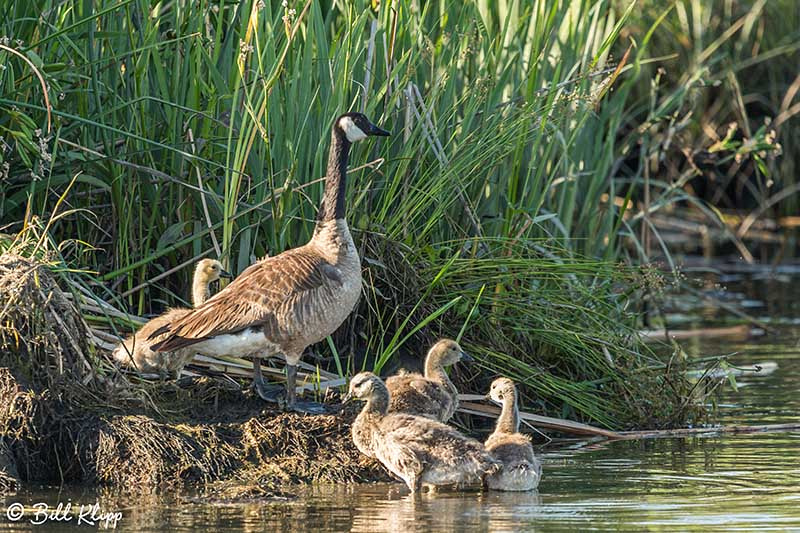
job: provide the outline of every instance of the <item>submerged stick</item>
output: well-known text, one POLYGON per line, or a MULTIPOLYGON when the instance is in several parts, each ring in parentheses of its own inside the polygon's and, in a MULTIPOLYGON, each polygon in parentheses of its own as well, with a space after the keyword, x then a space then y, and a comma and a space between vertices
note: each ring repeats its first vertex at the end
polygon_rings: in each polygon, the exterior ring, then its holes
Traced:
MULTIPOLYGON (((542 416, 524 412, 520 412, 520 418, 531 422, 537 426, 556 430, 565 433, 579 435, 593 435, 606 438, 610 440, 632 440, 637 439, 675 437, 708 434, 740 434, 774 432, 800 431, 800 421, 780 424, 756 425, 735 425, 697 428, 686 428, 659 430, 622 431, 616 432, 572 421, 542 416)), ((463 400, 458 411, 485 417, 496 418, 501 410, 497 407, 481 404, 463 400)), ((479 395, 463 394, 458 397, 464 400, 470 400, 483 398, 479 395)))
POLYGON ((731 434, 773 432, 800 431, 800 422, 791 422, 791 423, 760 425, 735 425, 700 428, 684 428, 668 430, 657 430, 629 431, 619 432, 619 438, 628 439, 653 438, 683 436, 711 433, 726 433, 731 434))
POLYGON ((663 341, 667 335, 670 339, 681 340, 696 338, 730 338, 739 340, 745 340, 752 336, 759 336, 764 334, 764 331, 757 328, 753 328, 745 323, 737 326, 705 328, 689 330, 671 329, 667 330, 661 329, 643 330, 638 333, 645 342, 654 342, 663 341))

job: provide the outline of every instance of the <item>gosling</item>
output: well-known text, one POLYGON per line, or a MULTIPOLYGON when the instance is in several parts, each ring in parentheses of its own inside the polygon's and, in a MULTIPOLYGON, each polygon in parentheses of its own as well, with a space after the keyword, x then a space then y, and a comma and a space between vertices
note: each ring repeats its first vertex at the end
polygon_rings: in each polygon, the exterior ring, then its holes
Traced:
MULTIPOLYGON (((158 374, 163 380, 168 376, 176 380, 180 375, 182 369, 194 357, 194 351, 190 348, 184 348, 169 352, 155 352, 150 348, 165 336, 149 339, 150 335, 163 326, 187 314, 190 309, 180 308, 174 308, 148 322, 139 330, 117 346, 113 352, 113 358, 120 364, 134 368, 142 374, 158 374)), ((210 284, 221 278, 231 278, 230 274, 223 269, 220 261, 209 259, 203 259, 198 262, 194 272, 192 288, 192 302, 194 307, 199 306, 210 297, 210 284)))
POLYGON ((502 491, 529 491, 537 488, 541 477, 541 464, 536 458, 529 438, 519 432, 519 416, 516 387, 511 379, 500 377, 493 382, 487 397, 503 407, 494 432, 490 435, 485 444, 486 451, 495 459, 502 463, 502 468, 497 472, 487 476, 488 489, 502 491))
POLYGON ((352 425, 352 437, 357 448, 364 454, 381 462, 387 470, 404 481, 412 493, 418 492, 423 486, 433 489, 440 486, 467 485, 483 485, 486 476, 498 471, 501 465, 488 454, 479 442, 463 435, 453 428, 428 418, 402 413, 388 413, 390 402, 390 393, 383 381, 371 372, 361 372, 352 379, 345 402, 352 398, 367 400, 365 405, 352 425))
POLYGON ((472 361, 455 340, 443 339, 434 344, 427 354, 425 361, 424 375, 417 373, 407 373, 389 377, 385 382, 391 396, 389 411, 423 416, 443 423, 448 421, 458 408, 458 391, 443 368, 463 361, 472 361))

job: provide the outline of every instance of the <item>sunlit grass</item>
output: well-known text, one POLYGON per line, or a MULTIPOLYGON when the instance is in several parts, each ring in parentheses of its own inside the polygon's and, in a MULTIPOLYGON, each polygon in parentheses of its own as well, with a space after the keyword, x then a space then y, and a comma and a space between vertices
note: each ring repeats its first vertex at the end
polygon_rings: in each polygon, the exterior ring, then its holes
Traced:
MULTIPOLYGON (((630 117, 657 128, 669 124, 701 77, 692 74, 667 96, 641 91, 651 38, 650 27, 671 19, 644 16, 635 3, 545 0, 349 2, 238 2, 125 0, 97 2, 0 0, 0 36, 36 68, 0 50, 0 134, 7 148, 0 151, 0 216, 13 232, 33 213, 47 220, 70 183, 61 218, 49 229, 69 264, 97 270, 86 285, 101 299, 139 315, 158 312, 184 292, 190 270, 149 285, 147 280, 193 257, 219 253, 227 267, 238 273, 257 258, 301 244, 310 237, 321 192, 332 118, 347 110, 360 110, 394 133, 388 141, 356 148, 351 158, 348 215, 362 253, 367 285, 361 306, 330 344, 331 370, 345 373, 367 364, 383 367, 401 350, 421 353, 431 336, 462 334, 487 373, 505 373, 524 383, 527 398, 547 410, 617 426, 652 418, 668 422, 680 418, 667 407, 681 398, 649 398, 656 374, 641 371, 655 359, 636 339, 637 307, 628 298, 640 283, 634 272, 611 263, 636 252, 644 214, 633 202, 615 203, 614 198, 639 199, 647 159, 633 152, 641 133, 630 117), (46 105, 36 72, 47 81, 53 129, 46 129, 46 105), (633 48, 618 39, 633 23, 640 26, 633 48)), ((651 177, 653 209, 687 198, 680 186, 651 177)))

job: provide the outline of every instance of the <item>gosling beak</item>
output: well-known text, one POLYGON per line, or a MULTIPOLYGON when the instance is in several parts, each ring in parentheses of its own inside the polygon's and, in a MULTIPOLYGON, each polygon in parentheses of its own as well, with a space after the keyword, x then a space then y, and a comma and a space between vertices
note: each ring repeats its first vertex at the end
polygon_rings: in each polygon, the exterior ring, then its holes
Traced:
POLYGON ((377 126, 373 124, 370 124, 370 129, 369 127, 368 135, 375 136, 389 136, 392 134, 388 131, 384 130, 377 126))
POLYGON ((501 405, 501 404, 493 399, 490 394, 486 394, 483 398, 485 400, 495 405, 501 405))
POLYGON ((476 362, 474 358, 468 354, 462 351, 460 356, 460 360, 463 362, 471 363, 476 362))
POLYGON ((233 278, 232 274, 224 270, 221 270, 220 273, 220 277, 222 278, 229 279, 233 278))

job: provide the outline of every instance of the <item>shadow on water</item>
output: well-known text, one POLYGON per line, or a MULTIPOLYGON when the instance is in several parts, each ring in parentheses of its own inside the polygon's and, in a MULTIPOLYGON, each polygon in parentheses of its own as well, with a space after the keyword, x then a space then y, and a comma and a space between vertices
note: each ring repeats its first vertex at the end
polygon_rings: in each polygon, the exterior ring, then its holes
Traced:
MULTIPOLYGON (((640 531, 705 531, 800 530, 800 432, 786 432, 574 444, 544 451, 544 477, 538 493, 446 493, 411 497, 401 484, 322 486, 301 488, 296 499, 242 504, 200 503, 185 496, 166 495, 125 498, 108 491, 59 491, 47 489, 25 492, 0 500, 5 509, 0 516, 0 531, 85 531, 88 525, 77 526, 77 519, 38 526, 29 524, 30 514, 18 522, 10 522, 5 513, 12 503, 22 503, 30 509, 36 502, 73 502, 73 515, 79 505, 98 502, 103 511, 122 511, 121 531, 277 531, 286 530, 331 532, 474 531, 574 531, 597 530, 640 531)), ((779 368, 771 375, 740 377, 738 391, 726 389, 719 398, 720 423, 727 424, 767 424, 793 422, 800 420, 800 351, 796 319, 800 316, 796 297, 786 298, 787 290, 771 280, 769 287, 744 285, 747 293, 764 294, 777 290, 778 308, 745 294, 740 297, 751 313, 784 325, 781 333, 750 342, 689 341, 683 346, 691 357, 735 352, 730 361, 735 365, 774 360, 779 368)))

